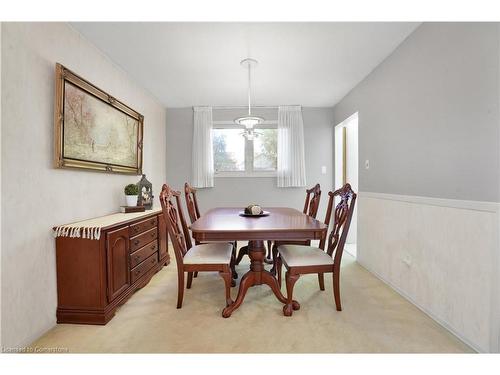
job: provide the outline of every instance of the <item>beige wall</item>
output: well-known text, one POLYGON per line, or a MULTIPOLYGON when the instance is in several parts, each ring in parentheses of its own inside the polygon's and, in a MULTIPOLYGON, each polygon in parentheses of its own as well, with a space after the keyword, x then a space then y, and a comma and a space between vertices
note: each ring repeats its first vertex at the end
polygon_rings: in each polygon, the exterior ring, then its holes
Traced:
POLYGON ((2 232, 9 236, 3 236, 1 244, 2 278, 2 346, 14 346, 28 344, 55 324, 56 297, 55 249, 51 229, 54 225, 116 212, 123 201, 123 186, 138 181, 140 177, 52 169, 53 138, 54 65, 58 61, 145 115, 144 171, 153 184, 156 196, 166 176, 165 123, 165 109, 157 100, 131 81, 123 71, 67 24, 57 23, 2 23, 2 56, 2 191, 2 232))
POLYGON ((497 352, 498 327, 495 296, 496 288, 494 282, 498 268, 495 263, 498 249, 496 205, 482 202, 465 201, 361 192, 358 201, 358 262, 380 278, 476 350, 482 352, 497 352))

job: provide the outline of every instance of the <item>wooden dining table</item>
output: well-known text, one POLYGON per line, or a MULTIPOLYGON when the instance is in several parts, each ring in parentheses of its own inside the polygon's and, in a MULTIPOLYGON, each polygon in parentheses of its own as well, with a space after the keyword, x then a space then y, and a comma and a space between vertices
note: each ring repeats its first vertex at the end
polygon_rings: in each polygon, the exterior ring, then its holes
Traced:
MULTIPOLYGON (((210 210, 193 223, 190 228, 194 239, 201 242, 216 241, 249 241, 248 246, 250 261, 250 269, 241 279, 237 297, 235 301, 223 310, 222 316, 228 318, 242 303, 249 288, 253 286, 265 284, 270 287, 279 301, 286 305, 286 297, 282 294, 276 277, 264 268, 264 261, 266 250, 263 241, 270 240, 317 240, 326 235, 327 225, 293 208, 277 207, 263 209, 270 215, 255 217, 241 216, 242 208, 215 208, 210 210)), ((293 301, 292 306, 294 310, 300 309, 300 305, 297 301, 293 301)))

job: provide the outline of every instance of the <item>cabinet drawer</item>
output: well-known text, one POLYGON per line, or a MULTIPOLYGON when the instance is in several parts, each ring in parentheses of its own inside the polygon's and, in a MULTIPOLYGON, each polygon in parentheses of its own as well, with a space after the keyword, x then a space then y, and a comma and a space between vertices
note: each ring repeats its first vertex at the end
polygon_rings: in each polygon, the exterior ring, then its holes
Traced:
POLYGON ((144 261, 137 266, 131 270, 131 282, 133 283, 145 274, 158 263, 158 258, 157 253, 155 253, 152 255, 144 261))
POLYGON ((156 228, 157 226, 157 217, 155 216, 139 222, 130 226, 129 229, 130 237, 132 237, 144 232, 152 228, 156 228))
POLYGON ((133 268, 158 250, 158 245, 157 241, 154 241, 134 252, 130 255, 130 267, 133 268))
POLYGON ((157 238, 157 228, 155 228, 147 231, 137 236, 131 238, 130 241, 130 252, 133 252, 144 246, 157 238))

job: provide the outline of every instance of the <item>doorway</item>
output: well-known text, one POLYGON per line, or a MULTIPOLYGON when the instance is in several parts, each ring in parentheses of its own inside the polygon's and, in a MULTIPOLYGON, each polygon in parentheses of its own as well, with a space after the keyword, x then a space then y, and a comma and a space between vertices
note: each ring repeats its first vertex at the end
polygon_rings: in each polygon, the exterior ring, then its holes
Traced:
MULTIPOLYGON (((358 113, 356 112, 336 126, 334 134, 335 138, 335 190, 347 183, 349 183, 354 191, 358 194, 358 113)), ((357 206, 355 206, 349 232, 346 240, 345 251, 356 258, 357 232, 357 206)))

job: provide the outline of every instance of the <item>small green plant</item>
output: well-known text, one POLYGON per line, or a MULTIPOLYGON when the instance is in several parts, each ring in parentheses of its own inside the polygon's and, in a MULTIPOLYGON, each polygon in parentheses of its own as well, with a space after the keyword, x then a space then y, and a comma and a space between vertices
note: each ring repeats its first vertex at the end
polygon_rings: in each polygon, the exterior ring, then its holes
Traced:
POLYGON ((129 185, 125 186, 124 191, 125 195, 138 195, 139 191, 139 189, 137 185, 135 184, 127 184, 129 185))

